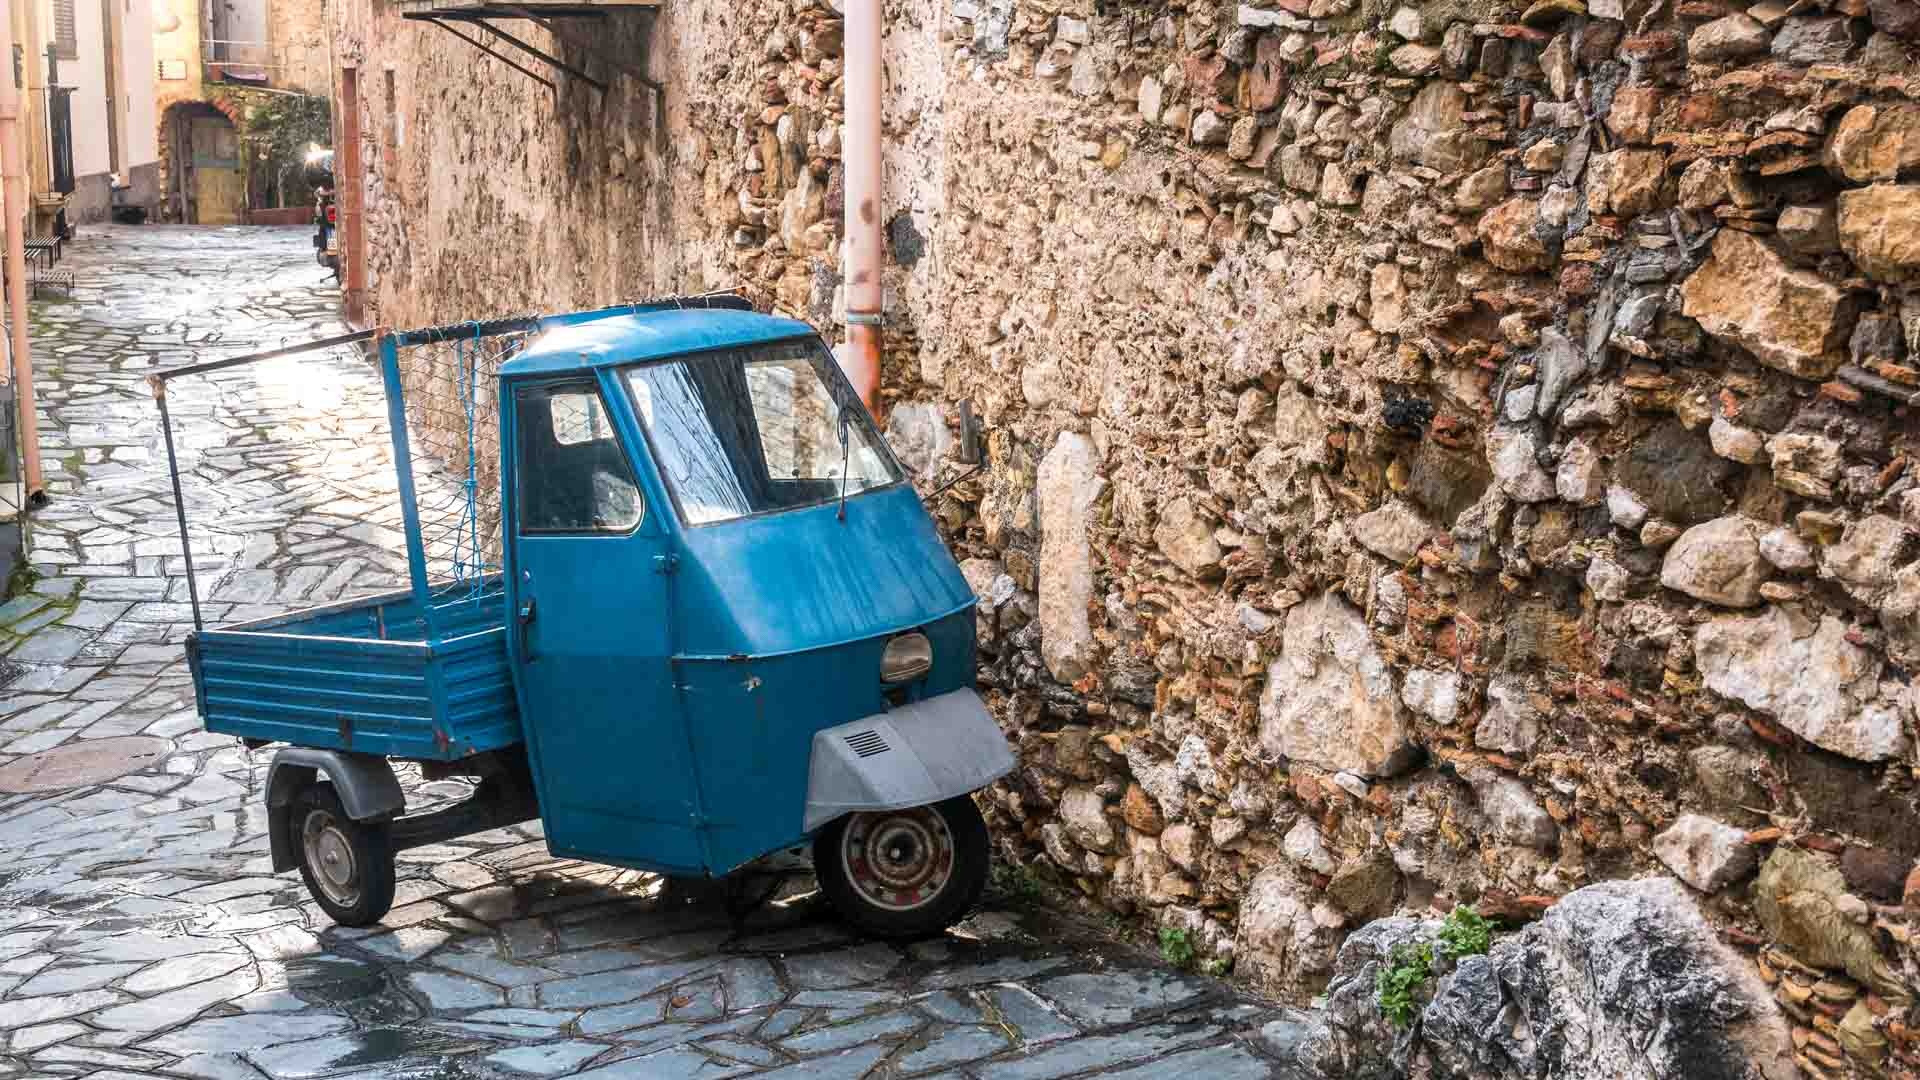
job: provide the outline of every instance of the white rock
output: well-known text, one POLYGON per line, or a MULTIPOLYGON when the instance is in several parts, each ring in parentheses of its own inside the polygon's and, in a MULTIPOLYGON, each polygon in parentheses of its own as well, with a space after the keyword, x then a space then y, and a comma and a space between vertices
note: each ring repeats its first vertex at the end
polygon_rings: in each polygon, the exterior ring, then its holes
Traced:
POLYGON ((1236 606, 1235 614, 1242 627, 1251 635, 1257 636, 1267 633, 1276 624, 1276 619, 1271 615, 1248 603, 1242 603, 1236 606))
POLYGON ((1628 599, 1632 576, 1627 569, 1611 559, 1597 555, 1590 561, 1584 582, 1596 599, 1606 602, 1622 602, 1628 599))
POLYGON ((1541 418, 1550 418, 1565 396, 1587 373, 1588 358, 1585 350, 1575 344, 1556 328, 1549 327, 1541 331, 1541 345, 1534 358, 1538 371, 1539 396, 1535 410, 1541 418))
POLYGON ((1209 838, 1212 846, 1217 849, 1231 849, 1246 835, 1248 828, 1247 823, 1238 817, 1224 816, 1216 816, 1209 824, 1209 838))
POLYGON ((1062 14, 1057 17, 1055 39, 1057 41, 1077 45, 1086 45, 1091 41, 1088 23, 1084 20, 1062 14))
POLYGON ((1042 537, 1039 563, 1038 604, 1042 660, 1056 680, 1069 684, 1085 675, 1095 648, 1087 609, 1093 593, 1093 564, 1087 533, 1092 506, 1106 484, 1096 471, 1096 454, 1090 441, 1079 433, 1062 432, 1039 466, 1036 487, 1042 537))
POLYGON ((1746 464, 1757 464, 1765 456, 1765 442, 1760 434, 1749 428, 1733 424, 1723 416, 1716 415, 1709 429, 1709 439, 1714 452, 1723 457, 1746 464))
POLYGON ((1176 754, 1175 766, 1177 774, 1184 784, 1210 792, 1223 786, 1215 769, 1210 750, 1204 738, 1196 733, 1190 733, 1183 740, 1176 754))
POLYGON ((1164 817, 1171 820, 1183 815, 1186 804, 1186 788, 1180 779, 1174 763, 1157 756, 1148 748, 1145 740, 1135 740, 1128 743, 1125 754, 1129 770, 1140 785, 1158 804, 1164 817))
POLYGON ((1291 985, 1303 975, 1323 974, 1332 967, 1340 939, 1337 927, 1324 926, 1313 917, 1313 902, 1290 868, 1274 867, 1260 872, 1248 887, 1241 904, 1235 948, 1237 966, 1268 987, 1291 985))
POLYGON ((1229 136, 1229 124, 1210 109, 1202 108, 1195 115, 1192 122, 1191 137, 1193 143, 1201 146, 1225 144, 1229 136))
POLYGON ((1781 526, 1769 530, 1760 537, 1759 546, 1762 556, 1777 569, 1790 573, 1802 573, 1815 568, 1815 557, 1810 547, 1792 528, 1781 526))
POLYGON ((1487 707, 1475 730, 1475 744, 1481 748, 1511 755, 1529 753, 1540 737, 1541 719, 1532 699, 1532 688, 1525 676, 1511 674, 1494 676, 1486 689, 1487 707))
POLYGON ((1416 41, 1421 39, 1423 32, 1422 14, 1416 8, 1401 7, 1395 10, 1386 27, 1395 34, 1408 41, 1416 41))
POLYGON ((1044 850, 1057 865, 1070 872, 1075 872, 1081 864, 1081 854, 1073 845, 1065 826, 1058 822, 1048 822, 1041 828, 1041 838, 1044 850))
POLYGON ((1895 571, 1907 559, 1914 540, 1914 532, 1898 519, 1875 513, 1848 524, 1839 541, 1822 549, 1819 560, 1821 577, 1839 582, 1851 596, 1866 604, 1878 605, 1892 587, 1895 571))
POLYGON ((1287 857, 1297 864, 1325 875, 1331 875, 1338 866, 1337 861, 1328 849, 1318 826, 1309 818, 1303 816, 1284 836, 1282 848, 1287 857))
POLYGON ((1288 610, 1280 657, 1270 665, 1260 707, 1260 742, 1267 752, 1330 770, 1346 770, 1369 776, 1390 776, 1410 765, 1416 753, 1408 738, 1407 719, 1390 667, 1375 645, 1360 612, 1332 591, 1326 591, 1288 610))
POLYGON ((1674 874, 1696 890, 1709 894, 1718 892, 1754 870, 1757 863, 1756 850, 1746 840, 1745 831, 1701 815, 1688 813, 1683 815, 1653 839, 1652 846, 1655 854, 1674 874))
POLYGON ((1182 823, 1168 826, 1159 837, 1161 849, 1175 864, 1190 872, 1196 870, 1200 853, 1198 832, 1190 825, 1182 823))
POLYGON ((1238 7, 1237 17, 1239 26, 1263 28, 1277 27, 1303 30, 1314 29, 1312 20, 1297 17, 1283 10, 1270 10, 1243 4, 1238 7))
POLYGON ((1607 504, 1611 520, 1616 525, 1626 529, 1637 530, 1646 522, 1650 512, 1646 504, 1630 489, 1618 485, 1610 486, 1607 492, 1607 504))
POLYGON ((1072 839, 1082 847, 1101 852, 1112 851, 1116 837, 1112 824, 1105 811, 1105 800, 1091 788, 1077 787, 1068 789, 1061 799, 1060 808, 1061 819, 1072 839))
POLYGON ((1336 772, 1332 779, 1334 783, 1356 799, 1365 799, 1370 792, 1370 786, 1366 780, 1354 773, 1346 771, 1336 772))
POLYGON ((1908 744, 1905 722, 1909 703, 1884 692, 1880 684, 1883 663, 1872 653, 1847 641, 1847 624, 1832 616, 1823 616, 1817 623, 1776 606, 1754 616, 1722 616, 1699 626, 1694 637, 1695 661, 1709 689, 1771 716, 1803 738, 1833 752, 1866 762, 1898 757, 1908 744))
POLYGON ((1760 602, 1759 587, 1771 570, 1761 556, 1758 543, 1761 524, 1741 515, 1729 515, 1686 529, 1668 550, 1662 565, 1661 584, 1701 600, 1732 607, 1750 607, 1760 602))
POLYGON ((1159 79, 1149 74, 1141 80, 1138 96, 1138 106, 1140 114, 1147 123, 1157 125, 1161 118, 1164 95, 1164 89, 1159 79))
POLYGON ((1320 414, 1315 400, 1303 393, 1289 380, 1276 391, 1274 402, 1275 425, 1274 432, 1276 442, 1280 448, 1307 463, 1326 464, 1332 460, 1331 449, 1326 443, 1331 430, 1320 414))
POLYGON ((1473 790, 1482 812, 1487 817, 1493 837, 1501 841, 1543 851, 1551 849, 1557 837, 1557 826, 1523 781, 1498 770, 1486 767, 1466 769, 1462 776, 1473 790))
POLYGON ((1839 441, 1825 436, 1806 433, 1790 432, 1773 436, 1766 445, 1777 484, 1799 494, 1822 495, 1821 486, 1838 479, 1844 465, 1843 447, 1839 441))
POLYGON ((1538 387, 1533 383, 1507 391, 1503 403, 1504 417, 1510 422, 1516 424, 1524 423, 1533 415, 1538 395, 1538 387))
POLYGON ((1410 709, 1443 725, 1450 724, 1459 718, 1464 679, 1457 672, 1439 672, 1417 668, 1408 671, 1402 681, 1402 699, 1410 709))
POLYGON ((1378 508, 1356 518, 1350 527, 1354 538, 1370 550, 1397 564, 1409 561, 1437 530, 1422 518, 1418 511, 1403 500, 1393 499, 1378 508))
POLYGON ((1605 489, 1605 473, 1597 452, 1583 439, 1575 439, 1566 447, 1555 474, 1556 493, 1560 499, 1578 505, 1594 504, 1602 500, 1605 489))
POLYGON ((903 403, 895 405, 889 414, 886 432, 887 442, 901 461, 918 476, 925 477, 953 447, 954 439, 939 405, 931 403, 903 403))
POLYGON ((1051 354, 1046 354, 1024 365, 1020 373, 1021 392, 1030 406, 1043 407, 1053 401, 1061 388, 1060 368, 1056 358, 1051 354))
POLYGON ((1540 502, 1554 498, 1556 494, 1555 479, 1536 461, 1537 445, 1531 432, 1520 430, 1505 431, 1497 429, 1486 437, 1489 461, 1495 480, 1503 492, 1520 502, 1540 502))
POLYGON ((1214 524, 1197 510, 1190 499, 1183 496, 1174 500, 1163 509, 1153 533, 1155 542, 1160 551, 1178 567, 1196 577, 1206 576, 1217 568, 1224 551, 1215 537, 1214 524))
POLYGON ((1370 273, 1370 302, 1369 323, 1373 330, 1383 333, 1398 333, 1405 316, 1406 289, 1403 272, 1399 265, 1388 261, 1374 265, 1370 273))

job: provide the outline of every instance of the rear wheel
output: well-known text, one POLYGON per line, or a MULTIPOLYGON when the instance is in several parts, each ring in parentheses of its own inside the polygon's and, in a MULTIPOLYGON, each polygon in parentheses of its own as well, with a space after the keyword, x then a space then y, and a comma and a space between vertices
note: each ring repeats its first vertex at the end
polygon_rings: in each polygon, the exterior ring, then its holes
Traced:
POLYGON ((337 925, 362 928, 378 922, 392 906, 395 887, 395 867, 389 828, 385 822, 361 822, 348 818, 331 784, 321 783, 308 786, 295 803, 290 823, 296 848, 301 854, 300 872, 310 893, 337 925))
POLYGON ((887 938, 912 938, 937 934, 960 919, 976 903, 986 884, 989 862, 988 832, 979 811, 968 795, 911 809, 848 814, 827 826, 815 839, 814 863, 823 891, 847 920, 869 933, 887 938))

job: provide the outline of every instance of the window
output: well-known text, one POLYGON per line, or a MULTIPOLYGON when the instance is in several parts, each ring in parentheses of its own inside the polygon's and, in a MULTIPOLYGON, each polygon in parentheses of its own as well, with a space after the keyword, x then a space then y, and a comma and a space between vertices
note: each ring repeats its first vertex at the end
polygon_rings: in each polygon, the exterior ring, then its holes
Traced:
POLYGON ((628 369, 625 375, 657 464, 673 494, 684 521, 695 525, 819 504, 899 482, 901 472, 823 346, 814 338, 707 353, 628 369))
POLYGON ((517 395, 519 530, 522 534, 557 533, 626 533, 639 524, 644 509, 630 462, 610 422, 603 399, 592 381, 523 388, 517 395))
POLYGON ((73 60, 78 58, 77 33, 75 14, 76 0, 52 0, 54 31, 54 45, 56 56, 61 59, 73 60))

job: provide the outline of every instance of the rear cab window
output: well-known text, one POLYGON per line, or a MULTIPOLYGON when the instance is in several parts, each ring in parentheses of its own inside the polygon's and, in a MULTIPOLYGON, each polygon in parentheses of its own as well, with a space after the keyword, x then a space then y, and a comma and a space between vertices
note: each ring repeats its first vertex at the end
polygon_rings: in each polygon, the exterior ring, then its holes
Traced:
POLYGON ((614 429, 608 409, 595 381, 584 380, 520 388, 515 399, 520 534, 628 533, 638 526, 645 510, 631 462, 614 429))

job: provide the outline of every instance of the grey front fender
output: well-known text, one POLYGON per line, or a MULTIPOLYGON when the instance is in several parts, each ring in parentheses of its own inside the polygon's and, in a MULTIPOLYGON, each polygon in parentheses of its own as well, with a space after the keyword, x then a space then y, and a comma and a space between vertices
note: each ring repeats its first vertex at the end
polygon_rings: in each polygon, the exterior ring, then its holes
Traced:
POLYGON ((1017 763, 1006 739, 976 692, 968 687, 820 731, 813 736, 804 827, 809 833, 848 812, 898 809, 929 804, 978 790, 1012 771, 1017 763))
POLYGON ((289 832, 290 807, 294 799, 320 776, 331 783, 347 815, 354 820, 374 820, 395 814, 405 809, 405 796, 387 758, 373 755, 290 746, 277 752, 270 767, 266 786, 271 852, 274 871, 281 872, 298 867, 298 857, 289 832))

